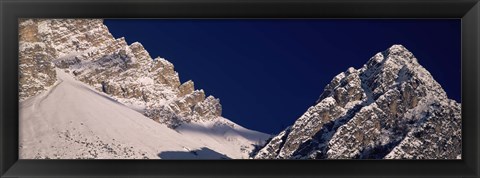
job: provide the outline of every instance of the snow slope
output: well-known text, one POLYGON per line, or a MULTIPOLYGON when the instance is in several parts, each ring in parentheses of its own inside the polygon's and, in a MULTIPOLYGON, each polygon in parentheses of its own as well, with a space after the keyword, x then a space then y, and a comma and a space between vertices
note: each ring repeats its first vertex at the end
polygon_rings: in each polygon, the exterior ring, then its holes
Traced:
POLYGON ((249 152, 254 144, 261 142, 269 137, 268 135, 246 129, 222 117, 202 123, 193 122, 183 125, 175 130, 169 128, 116 101, 110 97, 77 80, 61 70, 57 69, 57 83, 41 94, 30 98, 20 103, 20 159, 36 159, 40 158, 61 159, 93 158, 98 159, 140 159, 144 158, 153 159, 163 158, 172 159, 201 159, 248 158, 249 152), (221 127, 228 124, 232 127, 221 127))

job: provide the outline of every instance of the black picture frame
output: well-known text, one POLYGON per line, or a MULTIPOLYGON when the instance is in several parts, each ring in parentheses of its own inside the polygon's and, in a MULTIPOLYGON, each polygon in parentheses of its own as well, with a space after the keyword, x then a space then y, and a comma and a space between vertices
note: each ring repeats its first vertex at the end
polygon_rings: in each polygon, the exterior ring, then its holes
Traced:
POLYGON ((1 49, 0 72, 0 129, 0 177, 100 177, 111 176, 206 177, 371 177, 479 177, 480 160, 479 155, 479 131, 480 71, 480 5, 479 0, 314 0, 160 0, 153 1, 147 0, 136 1, 132 0, 117 1, 101 0, 61 0, 0 0, 1 33, 0 42, 1 49), (256 160, 205 160, 191 161, 169 160, 18 160, 18 22, 18 18, 462 18, 462 139, 462 160, 256 160))

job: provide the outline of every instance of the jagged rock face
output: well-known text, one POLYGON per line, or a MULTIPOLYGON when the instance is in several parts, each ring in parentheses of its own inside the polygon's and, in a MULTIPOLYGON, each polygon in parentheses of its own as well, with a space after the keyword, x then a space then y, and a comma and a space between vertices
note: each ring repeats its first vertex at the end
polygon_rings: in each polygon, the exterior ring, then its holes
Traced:
POLYGON ((428 71, 419 64, 413 54, 401 45, 394 45, 386 51, 376 54, 360 69, 349 68, 346 72, 338 74, 325 88, 315 106, 310 107, 293 125, 275 137, 262 149, 258 152, 255 158, 264 159, 280 158, 287 159, 350 159, 354 158, 367 159, 378 159, 382 158, 397 159, 407 158, 422 159, 455 159, 461 157, 461 105, 449 99, 443 89, 433 78, 428 71))
POLYGON ((212 96, 208 96, 206 99, 199 103, 194 106, 193 111, 195 117, 198 117, 194 119, 197 120, 202 120, 208 119, 212 116, 222 115, 222 108, 219 99, 215 98, 212 96))
POLYGON ((178 74, 171 62, 159 57, 153 59, 141 44, 137 42, 128 45, 124 38, 114 39, 101 19, 30 19, 20 21, 19 27, 20 39, 20 96, 22 100, 40 93, 50 86, 54 84, 56 80, 55 67, 63 69, 75 76, 75 78, 94 87, 99 91, 106 93, 122 103, 136 108, 145 115, 159 122, 164 123, 173 128, 179 126, 181 123, 215 118, 221 115, 221 106, 218 99, 211 96, 206 97, 203 90, 195 90, 193 81, 188 81, 181 85, 178 74))
POLYGON ((46 90, 50 86, 54 84, 56 80, 56 74, 54 69, 54 65, 49 61, 52 57, 51 53, 48 52, 48 47, 43 43, 38 43, 34 42, 29 44, 20 44, 20 50, 23 51, 19 53, 19 70, 24 72, 19 72, 19 97, 21 101, 28 97, 36 95, 46 90))
MULTIPOLYGON (((54 19, 50 20, 36 19, 21 19, 19 23, 19 95, 21 100, 40 93, 50 86, 54 84, 56 76, 52 62, 59 57, 63 56, 67 57, 84 51, 88 49, 100 46, 106 41, 114 39, 102 23, 102 20, 94 19, 54 19)), ((74 60, 70 61, 64 61, 71 64, 74 60)), ((57 64, 60 65, 68 65, 66 64, 57 64)))
POLYGON ((193 81, 190 80, 186 82, 179 86, 179 96, 182 97, 188 94, 190 94, 194 92, 194 85, 193 81))
POLYGON ((288 135, 289 135, 291 131, 291 127, 288 127, 276 136, 270 139, 271 140, 266 142, 269 143, 265 145, 254 157, 254 158, 259 159, 274 159, 278 158, 279 152, 282 148, 283 147, 288 135))
POLYGON ((460 104, 453 101, 441 105, 439 104, 431 104, 428 110, 423 112, 424 116, 407 135, 390 153, 385 156, 386 159, 414 159, 437 158, 461 159, 461 120, 461 108, 460 104), (445 118, 449 118, 452 120, 445 120, 445 118))

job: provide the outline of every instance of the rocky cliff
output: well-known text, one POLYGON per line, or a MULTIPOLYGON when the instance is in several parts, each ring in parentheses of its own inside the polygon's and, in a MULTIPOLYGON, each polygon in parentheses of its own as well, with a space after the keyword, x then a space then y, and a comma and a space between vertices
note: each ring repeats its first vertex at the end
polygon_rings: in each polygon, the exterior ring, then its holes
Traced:
POLYGON ((414 55, 402 45, 394 45, 385 51, 376 54, 360 69, 350 68, 334 77, 332 81, 326 86, 315 105, 311 107, 292 125, 273 138, 256 154, 255 158, 260 159, 379 159, 456 159, 461 158, 461 108, 460 104, 450 99, 440 85, 436 82, 428 71, 420 65, 414 55))
POLYGON ((19 61, 20 65, 19 80, 20 100, 24 100, 44 91, 54 84, 56 80, 55 68, 60 68, 74 75, 76 79, 95 87, 96 90, 106 93, 125 105, 129 106, 158 122, 167 124, 170 128, 175 128, 184 123, 212 119, 221 115, 222 108, 219 100, 211 96, 206 96, 204 91, 195 89, 192 80, 181 84, 179 77, 172 63, 160 57, 152 58, 140 43, 136 42, 128 45, 124 38, 114 39, 101 19, 26 19, 19 22, 19 61))

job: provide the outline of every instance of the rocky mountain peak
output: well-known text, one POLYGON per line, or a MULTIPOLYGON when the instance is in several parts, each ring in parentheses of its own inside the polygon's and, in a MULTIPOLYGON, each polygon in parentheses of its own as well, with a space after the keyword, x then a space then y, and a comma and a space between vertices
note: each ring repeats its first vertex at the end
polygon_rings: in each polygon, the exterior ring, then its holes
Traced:
POLYGON ((410 67, 418 66, 419 64, 417 60, 409 50, 402 45, 394 45, 382 52, 377 53, 373 57, 369 59, 364 68, 393 67, 401 67, 405 66, 410 67))
POLYGON ((436 151, 443 154, 442 158, 456 158, 461 152, 457 145, 451 143, 459 143, 461 137, 457 134, 460 127, 460 105, 454 101, 449 100, 445 92, 426 69, 420 65, 414 55, 402 45, 394 45, 384 51, 376 54, 368 60, 366 64, 359 69, 350 68, 334 77, 331 82, 327 85, 314 106, 310 107, 294 124, 272 140, 257 154, 256 158, 314 159, 323 158, 383 158, 393 150, 400 149, 406 145, 410 148, 409 153, 397 151, 395 155, 387 158, 411 157, 418 158, 438 158, 433 154, 423 154, 424 150, 419 149, 409 143, 399 143, 421 125, 429 122, 430 125, 438 124, 439 127, 447 127, 436 131, 434 139, 454 141, 437 146, 430 136, 414 137, 423 143, 428 140, 432 147, 450 147, 456 151, 436 151), (437 116, 429 115, 425 113, 436 113, 437 116), (441 125, 438 120, 444 120, 441 125), (444 107, 438 108, 439 105, 444 107))

